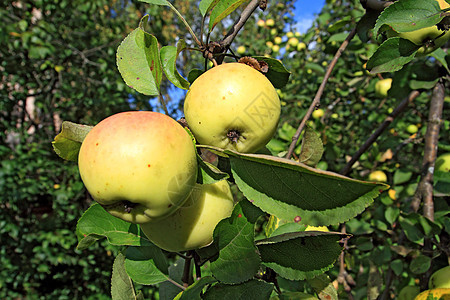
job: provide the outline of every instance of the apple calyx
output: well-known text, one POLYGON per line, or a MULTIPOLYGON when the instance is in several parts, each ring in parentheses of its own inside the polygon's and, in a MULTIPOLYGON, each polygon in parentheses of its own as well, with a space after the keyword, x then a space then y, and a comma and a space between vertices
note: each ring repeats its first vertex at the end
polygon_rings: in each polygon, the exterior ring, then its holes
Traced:
POLYGON ((227 136, 228 140, 229 138, 232 143, 237 143, 241 137, 245 139, 242 135, 239 130, 233 130, 235 129, 228 131, 227 136))
POLYGON ((247 65, 264 74, 268 72, 269 68, 268 64, 264 61, 258 61, 257 59, 250 57, 247 56, 240 59, 239 59, 238 63, 246 64, 247 65))

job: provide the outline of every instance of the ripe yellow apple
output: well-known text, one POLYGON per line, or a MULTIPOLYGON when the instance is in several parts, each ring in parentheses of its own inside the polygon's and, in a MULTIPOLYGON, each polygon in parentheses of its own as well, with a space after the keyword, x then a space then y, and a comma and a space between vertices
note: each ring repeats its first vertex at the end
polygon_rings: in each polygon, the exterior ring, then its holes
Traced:
POLYGON ((426 290, 422 292, 413 299, 415 300, 422 300, 433 299, 446 300, 450 299, 450 288, 435 288, 437 289, 432 289, 426 290))
POLYGON ((272 51, 275 52, 279 52, 280 48, 280 46, 278 45, 273 45, 272 47, 272 51))
POLYGON ((265 25, 265 21, 261 19, 260 18, 257 22, 257 26, 262 27, 266 26, 265 25))
POLYGON ((196 79, 191 86, 186 96, 184 106, 184 112, 187 123, 199 143, 237 151, 247 153, 255 152, 264 146, 272 137, 277 127, 281 110, 280 100, 275 89, 269 80, 261 73, 248 65, 240 63, 225 63, 209 70, 196 79))
POLYGON ((314 119, 318 119, 322 117, 324 114, 324 110, 319 108, 320 109, 318 109, 314 111, 313 110, 312 116, 314 119))
POLYGON ((282 42, 282 38, 278 36, 274 38, 274 43, 277 44, 281 44, 282 42))
POLYGON ((234 206, 234 202, 228 182, 223 180, 213 184, 196 185, 187 202, 180 208, 171 215, 166 218, 140 225, 146 236, 157 246, 167 251, 176 252, 197 249, 209 245, 213 240, 213 232, 215 227, 221 220, 230 216, 234 206))
POLYGON ((286 35, 287 38, 290 38, 294 37, 294 33, 290 31, 291 32, 287 32, 286 35))
POLYGON ((271 27, 275 25, 275 21, 273 19, 270 19, 266 20, 266 25, 269 27, 271 27))
POLYGON ((436 159, 435 164, 435 170, 438 171, 446 172, 450 172, 450 153, 446 153, 441 155, 436 159))
POLYGON ((415 298, 420 292, 420 287, 418 286, 405 286, 399 293, 397 297, 397 300, 411 300, 415 298))
POLYGON ((446 266, 434 272, 430 278, 429 281, 428 285, 429 289, 442 288, 450 288, 450 266, 446 266))
POLYGON ((267 41, 266 44, 266 46, 271 48, 274 44, 270 41, 267 41))
POLYGON ((290 39, 289 37, 288 44, 290 45, 294 47, 295 47, 299 44, 299 40, 295 37, 291 37, 290 39))
POLYGON ((370 181, 387 182, 387 176, 384 172, 380 170, 378 170, 371 172, 369 175, 369 179, 370 181))
POLYGON ((300 50, 306 49, 306 44, 302 42, 300 42, 297 46, 297 51, 302 51, 300 50))
POLYGON ((241 45, 241 47, 240 45, 237 49, 237 53, 241 55, 245 53, 246 51, 246 47, 241 45))
POLYGON ((197 175, 197 162, 195 146, 189 134, 180 124, 168 116, 155 112, 121 112, 111 116, 98 123, 86 136, 80 149, 78 161, 80 176, 91 196, 112 215, 133 223, 142 223, 167 216, 172 213, 186 201, 195 184, 197 175))
MULTIPOLYGON (((407 39, 417 45, 422 47, 419 48, 417 54, 419 56, 423 56, 428 54, 434 51, 438 48, 444 45, 450 38, 450 31, 446 32, 438 29, 437 26, 432 26, 413 31, 407 32, 398 33, 393 30, 387 31, 387 37, 393 37, 397 36, 401 38, 407 39), (431 43, 427 43, 431 41, 431 43)), ((443 0, 437 0, 441 9, 445 9, 450 7, 450 4, 443 0)))
POLYGON ((385 79, 379 80, 375 85, 375 92, 377 96, 382 98, 387 97, 389 89, 391 88, 392 82, 392 78, 387 78, 385 79))

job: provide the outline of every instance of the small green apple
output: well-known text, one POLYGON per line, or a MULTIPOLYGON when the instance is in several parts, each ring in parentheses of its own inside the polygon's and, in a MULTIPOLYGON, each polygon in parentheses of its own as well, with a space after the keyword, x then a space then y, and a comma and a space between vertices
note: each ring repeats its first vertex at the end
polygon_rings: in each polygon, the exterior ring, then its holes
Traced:
POLYGON ((272 28, 270 32, 271 35, 276 35, 278 32, 276 28, 272 28))
POLYGON ((413 134, 417 132, 418 132, 418 126, 414 124, 411 124, 407 126, 406 131, 411 134, 413 134))
POLYGON ((450 288, 450 266, 446 266, 434 272, 430 278, 429 281, 428 285, 429 289, 442 288, 450 288))
POLYGON ((435 170, 438 171, 446 172, 450 172, 450 153, 446 153, 441 155, 436 159, 435 164, 435 170))
POLYGON ((384 172, 380 170, 378 170, 371 172, 369 175, 369 179, 370 181, 387 182, 387 176, 384 172))
POLYGON ((276 90, 268 79, 261 73, 248 65, 240 63, 225 63, 209 70, 195 80, 186 95, 184 106, 184 112, 187 123, 199 143, 210 145, 225 149, 231 149, 239 152, 250 153, 255 152, 264 146, 272 137, 277 127, 281 111, 281 104, 276 90))
POLYGON ((420 287, 418 286, 406 286, 402 288, 397 297, 397 300, 411 300, 415 298, 420 292, 420 287))
POLYGON ((318 109, 314 111, 313 110, 312 116, 314 119, 318 119, 322 117, 324 114, 324 110, 319 108, 320 109, 318 109))
POLYGON ((389 89, 391 88, 392 82, 392 78, 387 78, 385 79, 379 80, 375 85, 375 92, 378 97, 383 98, 387 97, 389 89))
POLYGON ((291 45, 293 47, 297 47, 298 43, 299 45, 299 40, 295 37, 291 37, 290 39, 289 37, 288 44, 291 45))
POLYGON ((79 152, 78 163, 81 178, 91 196, 111 214, 126 221, 134 223, 143 223, 166 216, 172 213, 186 201, 195 184, 197 175, 197 162, 195 146, 189 134, 180 124, 168 116, 155 112, 136 111, 119 113, 111 116, 98 123, 87 135, 82 144, 79 152))
POLYGON ((177 252, 201 248, 210 244, 213 240, 213 232, 215 227, 221 220, 230 216, 234 206, 234 202, 228 182, 223 180, 213 184, 196 185, 187 202, 182 207, 166 218, 140 225, 146 236, 157 246, 167 251, 173 252, 177 252))
POLYGON ((237 53, 241 55, 245 53, 246 51, 246 47, 241 45, 241 47, 240 45, 237 49, 237 53))
POLYGON ((297 46, 297 51, 302 51, 300 50, 306 49, 306 44, 302 42, 300 42, 297 46))

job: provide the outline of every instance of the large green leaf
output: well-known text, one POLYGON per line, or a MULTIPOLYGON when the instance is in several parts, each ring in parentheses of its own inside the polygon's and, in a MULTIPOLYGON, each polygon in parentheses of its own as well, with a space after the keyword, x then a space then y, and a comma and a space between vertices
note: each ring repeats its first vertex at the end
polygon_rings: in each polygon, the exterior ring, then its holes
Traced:
POLYGON ((207 147, 223 155, 228 155, 231 163, 231 169, 236 183, 245 196, 255 205, 264 211, 281 219, 294 221, 301 224, 316 226, 324 226, 346 222, 360 213, 384 190, 389 187, 382 183, 368 182, 352 179, 335 173, 319 170, 294 161, 266 155, 252 154, 244 154, 229 150, 222 150, 217 148, 207 147))
POLYGON ((168 263, 161 249, 153 245, 148 246, 134 247, 127 248, 125 255, 126 255, 125 264, 126 272, 134 282, 147 285, 160 283, 171 279, 168 275, 168 263))
POLYGON ((173 300, 199 300, 203 299, 201 295, 202 295, 203 289, 206 286, 217 281, 217 280, 210 276, 206 276, 196 281, 185 290, 177 297, 173 300))
POLYGON ((173 46, 166 46, 161 48, 160 53, 161 58, 162 66, 167 78, 176 86, 182 89, 189 89, 189 82, 178 73, 176 66, 176 60, 180 52, 186 49, 186 45, 185 41, 181 39, 177 42, 177 47, 173 46))
POLYGON ((377 34, 379 30, 383 25, 387 25, 397 32, 408 32, 417 30, 423 28, 432 26, 438 23, 443 17, 440 16, 440 8, 437 1, 400 0, 395 2, 384 10, 380 15, 374 27, 374 33, 377 34))
POLYGON ((235 10, 243 3, 247 0, 219 0, 215 5, 212 11, 210 16, 209 29, 210 31, 222 20, 230 14, 235 10))
POLYGON ((315 231, 305 231, 301 232, 293 232, 280 235, 257 241, 257 245, 263 264, 272 269, 284 278, 292 280, 300 280, 309 279, 323 273, 332 267, 334 263, 339 256, 343 248, 339 242, 344 238, 348 238, 348 235, 339 233, 315 231))
POLYGON ((197 183, 202 184, 211 184, 215 183, 224 179, 226 179, 230 176, 227 173, 221 172, 218 168, 211 164, 203 160, 202 160, 200 156, 197 156, 198 166, 198 168, 197 183))
POLYGON ((148 19, 148 14, 141 19, 138 29, 133 30, 122 42, 117 49, 116 61, 119 71, 126 84, 137 91, 146 95, 159 95, 160 85, 162 77, 162 68, 161 64, 157 38, 144 30, 144 24, 148 19))
POLYGON ((202 15, 203 16, 204 16, 221 0, 201 0, 199 5, 199 9, 202 15))
POLYGON ((113 300, 128 300, 126 299, 132 300, 136 299, 136 296, 132 281, 126 272, 125 267, 125 256, 121 253, 119 253, 114 262, 113 267, 111 281, 111 296, 113 300))
POLYGON ((79 242, 76 249, 82 250, 85 249, 101 238, 107 238, 108 242, 114 245, 143 246, 153 245, 140 230, 140 228, 135 224, 129 223, 122 220, 111 215, 103 209, 100 205, 96 203, 86 210, 82 216, 78 221, 76 230, 79 242))
POLYGON ((413 60, 415 55, 417 51, 420 47, 409 40, 397 37, 392 37, 383 42, 373 55, 372 55, 367 63, 367 68, 371 73, 394 72, 400 70, 406 64, 413 60))
POLYGON ((214 277, 223 283, 232 284, 240 283, 250 279, 256 274, 260 264, 260 259, 257 253, 257 250, 254 244, 254 224, 248 222, 239 204, 237 204, 230 217, 221 221, 216 227, 214 231, 214 242, 219 249, 219 254, 218 258, 211 262, 210 266, 214 277))
POLYGON ((260 300, 269 299, 270 296, 273 290, 274 285, 261 280, 257 280, 253 279, 244 283, 235 285, 228 285, 223 283, 217 284, 212 287, 205 293, 204 298, 206 300, 221 300, 225 299, 242 300, 260 300))
POLYGON ((170 5, 169 1, 165 0, 139 0, 139 1, 151 4, 158 5, 166 6, 170 6, 170 5))
POLYGON ((289 78, 291 74, 285 67, 280 60, 263 56, 251 56, 254 58, 258 60, 259 61, 263 61, 267 63, 269 68, 267 73, 265 74, 266 76, 275 88, 283 88, 288 82, 289 78))
POLYGON ((78 161, 78 156, 79 150, 84 139, 88 133, 93 127, 85 125, 78 124, 66 121, 65 120, 62 124, 61 132, 57 135, 52 143, 53 148, 57 155, 64 159, 72 161, 78 161))
POLYGON ((169 266, 168 270, 171 281, 166 281, 159 284, 159 300, 173 300, 179 293, 183 291, 181 288, 183 285, 182 280, 185 263, 185 258, 180 258, 169 266), (178 285, 173 284, 178 282, 178 285))

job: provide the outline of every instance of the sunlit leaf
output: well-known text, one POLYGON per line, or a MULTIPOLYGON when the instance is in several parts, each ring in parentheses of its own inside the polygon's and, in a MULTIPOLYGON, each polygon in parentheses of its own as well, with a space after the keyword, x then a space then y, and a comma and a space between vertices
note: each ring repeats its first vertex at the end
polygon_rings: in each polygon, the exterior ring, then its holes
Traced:
POLYGON ((53 148, 57 155, 64 159, 72 161, 78 161, 78 154, 82 143, 88 132, 94 127, 90 126, 84 125, 72 123, 73 122, 63 121, 61 132, 57 135, 52 143, 53 148))
POLYGON ((119 253, 114 261, 111 280, 111 296, 113 300, 128 300, 126 299, 132 300, 136 299, 136 296, 132 281, 126 272, 125 267, 125 256, 121 253, 119 253))
POLYGON ((162 66, 167 78, 176 86, 183 89, 188 89, 189 85, 189 82, 181 76, 177 70, 176 65, 176 60, 180 52, 186 49, 186 44, 184 40, 179 40, 176 47, 172 46, 168 46, 162 47, 160 51, 162 66))
POLYGON ((210 31, 222 20, 230 14, 235 10, 243 3, 246 1, 244 0, 219 0, 215 5, 212 11, 210 16, 209 29, 210 31))

